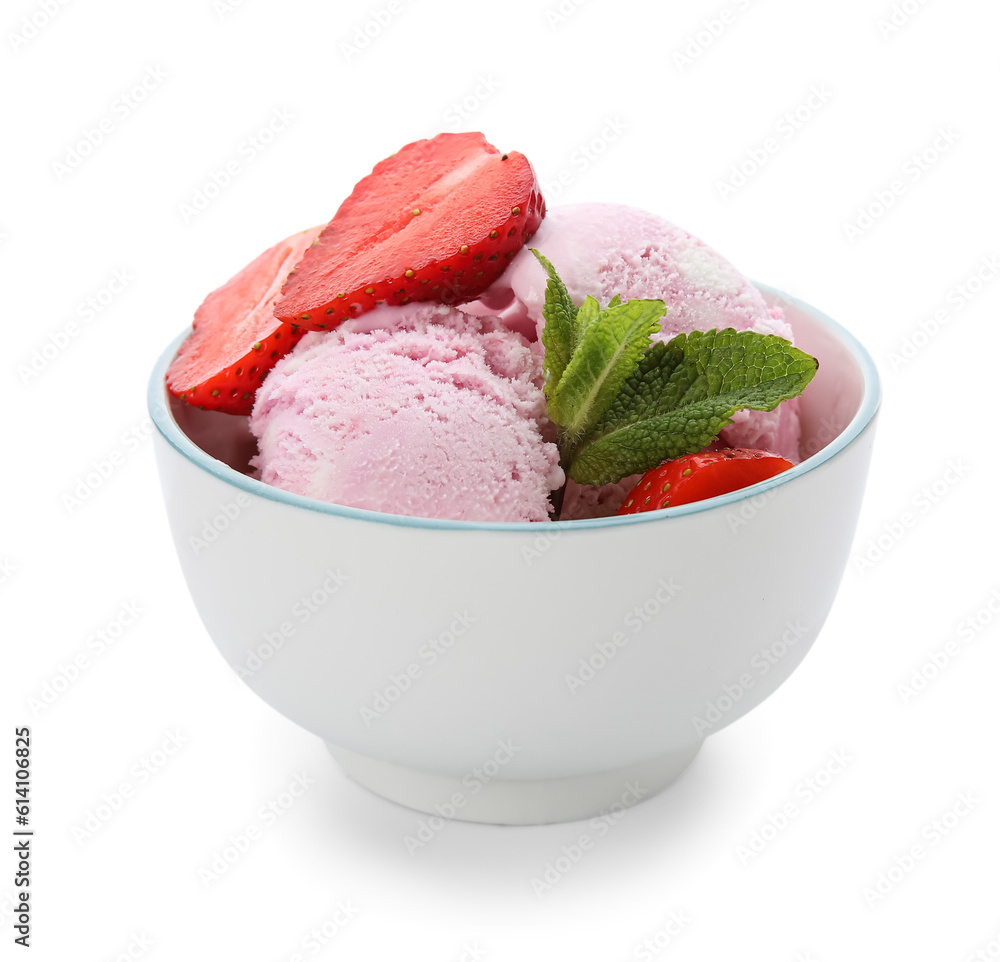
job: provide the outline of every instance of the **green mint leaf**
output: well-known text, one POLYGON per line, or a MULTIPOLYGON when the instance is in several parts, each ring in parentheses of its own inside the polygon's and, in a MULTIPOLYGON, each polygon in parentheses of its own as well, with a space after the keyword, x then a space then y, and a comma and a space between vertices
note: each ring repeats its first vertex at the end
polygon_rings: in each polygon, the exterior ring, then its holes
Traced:
POLYGON ((618 306, 622 303, 622 299, 620 294, 616 294, 609 303, 608 307, 610 308, 618 306))
POLYGON ((532 248, 532 252, 548 273, 549 279, 546 289, 543 313, 545 324, 541 337, 544 348, 545 397, 549 400, 555 390, 571 357, 574 346, 574 326, 578 310, 572 301, 566 288, 550 261, 536 249, 532 248))
POLYGON ((818 361, 778 336, 728 329, 678 335, 667 344, 655 343, 622 385, 614 401, 585 437, 578 440, 567 458, 569 476, 579 483, 599 485, 649 470, 665 460, 700 450, 713 441, 738 409, 771 411, 782 401, 799 395, 816 373, 818 361))
POLYGON ((600 308, 599 303, 593 296, 588 296, 577 313, 574 326, 574 330, 573 349, 575 350, 582 339, 585 332, 592 322, 597 319, 600 313, 600 308))
POLYGON ((549 400, 548 415, 561 429, 561 436, 572 444, 592 428, 613 403, 626 379, 632 374, 649 345, 651 334, 659 328, 665 305, 663 301, 637 299, 601 311, 587 326, 549 400))

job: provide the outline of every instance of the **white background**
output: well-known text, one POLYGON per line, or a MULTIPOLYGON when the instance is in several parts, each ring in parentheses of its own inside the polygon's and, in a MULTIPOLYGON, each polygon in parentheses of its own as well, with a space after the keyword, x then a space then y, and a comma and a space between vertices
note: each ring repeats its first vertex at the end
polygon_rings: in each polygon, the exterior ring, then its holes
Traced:
POLYGON ((33 726, 34 954, 12 945, 13 857, 0 858, 0 956, 50 960, 187 959, 512 960, 962 960, 1000 948, 1000 752, 996 612, 1000 607, 994 439, 1000 281, 986 265, 1000 253, 998 233, 998 7, 987 0, 906 0, 891 29, 892 1, 570 2, 481 4, 404 0, 363 49, 346 47, 381 5, 265 0, 69 1, 45 24, 44 4, 10 0, 0 13, 4 148, 0 192, 0 267, 6 292, 0 601, 3 617, 1 768, 12 799, 14 724, 33 726), (703 237, 751 276, 805 298, 848 326, 870 349, 883 373, 885 398, 870 483, 851 562, 829 622, 799 672, 756 712, 711 737, 690 770, 668 791, 633 808, 550 892, 538 897, 529 883, 588 827, 585 823, 514 829, 453 823, 412 856, 402 842, 420 816, 369 794, 339 773, 319 740, 283 719, 235 681, 196 617, 173 553, 153 463, 144 397, 148 369, 208 292, 277 239, 330 217, 358 178, 405 142, 446 129, 482 129, 496 146, 527 153, 554 203, 595 199, 645 206, 703 237), (198 872, 252 823, 263 835, 219 880, 207 886, 198 872), (240 172, 196 217, 183 214, 214 173, 235 158, 240 172), (141 615, 100 655, 87 642, 126 606, 139 606, 141 615), (312 784, 272 825, 258 813, 304 771, 312 784), (767 137, 779 148, 733 192, 720 187, 767 137), (916 844, 925 855, 878 897, 864 894, 916 844), (797 812, 756 856, 740 852, 791 801, 797 812), (125 782, 133 794, 86 839, 79 830, 125 782), (133 773, 175 732, 185 743, 145 781, 133 773), (116 451, 112 471, 76 505, 65 497, 116 451), (353 917, 322 946, 303 940, 334 917, 339 900, 353 917), (919 694, 900 691, 935 651, 944 666, 919 694), (81 314, 118 272, 129 281, 89 322, 81 314), (48 705, 41 697, 79 653, 90 660, 48 705), (29 377, 31 359, 76 321, 76 335, 29 377), (640 944, 664 929, 672 912, 685 920, 680 934, 644 955, 640 944), (293 118, 258 151, 249 141, 279 110, 293 118), (902 188, 879 217, 858 218, 895 179, 902 188), (836 751, 851 759, 838 775, 819 775, 836 751), (112 124, 91 151, 83 138, 105 118, 112 124), (802 780, 819 776, 826 787, 808 803, 802 780), (927 827, 959 805, 944 837, 927 827), (129 92, 146 76, 143 99, 129 92))

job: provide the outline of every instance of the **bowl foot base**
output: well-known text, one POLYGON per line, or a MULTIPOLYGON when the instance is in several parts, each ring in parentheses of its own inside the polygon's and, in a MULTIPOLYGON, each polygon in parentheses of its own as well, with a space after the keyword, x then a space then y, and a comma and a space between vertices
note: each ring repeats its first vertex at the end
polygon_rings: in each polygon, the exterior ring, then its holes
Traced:
POLYGON ((469 775, 462 778, 421 771, 360 755, 327 742, 327 748, 344 771, 357 782, 380 796, 425 813, 467 821, 497 824, 540 824, 578 820, 609 812, 617 812, 657 793, 678 777, 691 763, 701 746, 700 742, 641 763, 599 773, 538 780, 494 778, 488 781, 469 775))

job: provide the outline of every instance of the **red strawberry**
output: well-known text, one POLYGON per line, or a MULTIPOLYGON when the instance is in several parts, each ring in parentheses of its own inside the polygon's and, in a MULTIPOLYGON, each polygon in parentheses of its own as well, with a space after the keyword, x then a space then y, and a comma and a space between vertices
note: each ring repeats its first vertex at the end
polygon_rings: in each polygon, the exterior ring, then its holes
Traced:
POLYGON ((318 236, 321 228, 316 227, 287 238, 263 253, 222 286, 208 295, 195 314, 192 332, 181 346, 165 377, 170 393, 206 410, 217 410, 233 414, 250 414, 257 387, 279 358, 288 352, 306 332, 300 326, 282 323, 273 314, 282 283, 291 269, 318 236))
POLYGON ((669 461, 647 472, 629 493, 617 514, 626 515, 680 505, 717 496, 757 483, 793 467, 791 462, 767 451, 748 449, 724 449, 717 451, 688 455, 669 461))
POLYGON ((359 182, 320 236, 319 243, 308 251, 289 276, 275 311, 277 318, 311 329, 331 328, 374 307, 380 301, 395 305, 427 300, 455 303, 475 297, 491 284, 538 227, 544 215, 544 202, 530 162, 521 153, 502 154, 479 133, 447 133, 409 144, 374 168, 372 173, 359 182))

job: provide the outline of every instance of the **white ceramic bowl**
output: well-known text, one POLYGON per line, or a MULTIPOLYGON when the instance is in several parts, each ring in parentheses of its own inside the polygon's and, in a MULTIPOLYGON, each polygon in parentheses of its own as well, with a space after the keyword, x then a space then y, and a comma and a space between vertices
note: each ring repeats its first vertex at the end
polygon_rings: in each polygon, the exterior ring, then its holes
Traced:
POLYGON ((562 523, 469 523, 394 516, 329 504, 281 491, 240 473, 253 447, 244 420, 199 411, 166 397, 163 375, 182 337, 167 350, 153 372, 149 392, 160 478, 181 566, 206 630, 230 665, 274 708, 322 738, 347 774, 379 794, 425 812, 496 823, 537 823, 585 818, 654 794, 688 766, 707 735, 734 721, 769 695, 790 675, 814 641, 832 605, 850 550, 867 474, 879 398, 879 379, 869 354, 845 329, 798 300, 764 289, 766 297, 783 305, 799 346, 820 358, 819 372, 802 397, 803 463, 773 479, 715 499, 648 514, 562 523))

